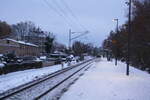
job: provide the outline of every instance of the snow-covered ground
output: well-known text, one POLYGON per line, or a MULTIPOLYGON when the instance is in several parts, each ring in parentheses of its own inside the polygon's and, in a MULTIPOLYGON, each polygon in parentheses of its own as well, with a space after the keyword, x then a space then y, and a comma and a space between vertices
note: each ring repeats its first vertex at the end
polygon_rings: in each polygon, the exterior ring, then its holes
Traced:
POLYGON ((4 67, 5 65, 2 63, 0 63, 0 68, 4 67))
POLYGON ((106 59, 102 59, 102 61, 98 62, 97 62, 81 77, 80 78, 77 82, 70 87, 68 91, 64 93, 64 95, 59 99, 62 100, 150 100, 150 74, 149 74, 146 72, 141 71, 132 67, 130 67, 130 76, 126 76, 125 74, 126 70, 126 64, 119 62, 117 66, 115 66, 114 62, 107 62, 106 59))
MULTIPOLYGON (((22 71, 15 72, 9 73, 5 75, 0 75, 0 93, 1 93, 8 90, 18 86, 29 82, 38 79, 36 78, 40 78, 44 76, 54 72, 62 69, 62 65, 53 65, 55 66, 51 66, 37 69, 33 69, 22 71)), ((64 68, 68 67, 66 62, 64 65, 64 68)))

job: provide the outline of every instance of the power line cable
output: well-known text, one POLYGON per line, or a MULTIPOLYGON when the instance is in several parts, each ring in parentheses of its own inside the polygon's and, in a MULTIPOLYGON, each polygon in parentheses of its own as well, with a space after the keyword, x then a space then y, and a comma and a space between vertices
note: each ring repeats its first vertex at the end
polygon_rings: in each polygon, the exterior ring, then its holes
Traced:
POLYGON ((65 16, 61 13, 53 6, 46 0, 43 0, 44 2, 49 8, 50 9, 54 11, 56 13, 62 18, 64 19, 64 20, 68 25, 69 26, 73 28, 75 27, 71 24, 73 23, 69 23, 71 22, 67 20, 65 16))
POLYGON ((78 18, 73 12, 66 2, 64 1, 66 0, 60 0, 65 7, 70 13, 73 18, 77 21, 82 28, 86 30, 85 26, 81 24, 78 18))
MULTIPOLYGON (((63 8, 62 9, 58 2, 54 0, 52 0, 53 2, 50 3, 50 2, 47 1, 47 0, 44 0, 45 3, 52 10, 60 16, 67 22, 68 25, 71 26, 72 28, 75 28, 73 27, 74 25, 72 25, 72 23, 73 21, 70 18, 68 18, 69 17, 65 10, 65 12, 63 8), (55 4, 55 6, 54 5, 52 5, 52 3, 55 4)), ((65 8, 68 9, 68 10, 72 16, 76 20, 76 23, 78 19, 77 18, 73 13, 72 11, 67 4, 65 4, 65 8)), ((80 24, 80 28, 83 28, 85 30, 86 30, 85 27, 81 25, 80 23, 77 23, 80 24)), ((81 34, 81 37, 83 34, 81 34)), ((76 38, 78 38, 78 36, 76 38)), ((64 3, 63 3, 64 4, 64 3)), ((79 22, 79 21, 78 21, 79 22)), ((80 35, 79 35, 80 36, 80 35)))
MULTIPOLYGON (((67 13, 60 5, 56 0, 52 0, 53 2, 59 10, 61 12, 62 12, 63 15, 76 26, 79 28, 78 26, 79 26, 77 22, 78 21, 71 20, 73 19, 69 16, 68 15, 67 13)), ((80 28, 82 28, 81 26, 80 28)))

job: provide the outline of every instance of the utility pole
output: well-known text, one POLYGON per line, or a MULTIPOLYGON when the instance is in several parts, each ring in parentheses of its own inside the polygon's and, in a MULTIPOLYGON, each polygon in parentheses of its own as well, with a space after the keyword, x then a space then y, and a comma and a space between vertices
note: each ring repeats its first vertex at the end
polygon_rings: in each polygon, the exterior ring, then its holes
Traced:
MULTIPOLYGON (((116 43, 116 55, 115 64, 117 67, 117 62, 118 52, 118 48, 116 43)), ((118 27, 119 23, 119 21, 120 20, 116 19, 117 23, 117 35, 118 33, 118 29, 119 25, 118 27)))
POLYGON ((68 46, 70 54, 71 52, 71 41, 75 39, 85 35, 89 33, 89 31, 81 32, 72 32, 70 28, 69 31, 69 43, 68 46), (77 36, 72 38, 72 34, 74 34, 75 33, 83 33, 77 36))
POLYGON ((131 0, 129 0, 129 10, 128 23, 129 24, 128 27, 128 48, 127 52, 128 50, 127 57, 127 64, 126 75, 129 76, 129 69, 130 55, 130 46, 131 32, 131 0))
POLYGON ((72 33, 70 28, 69 31, 69 44, 68 48, 69 46, 69 52, 71 49, 71 35, 72 33))
MULTIPOLYGON (((115 64, 117 67, 117 62, 118 50, 117 43, 115 43, 115 47, 116 55, 115 60, 115 64)), ((117 35, 119 31, 119 29, 118 31, 119 27, 119 19, 114 19, 112 20, 117 22, 116 29, 117 35)))

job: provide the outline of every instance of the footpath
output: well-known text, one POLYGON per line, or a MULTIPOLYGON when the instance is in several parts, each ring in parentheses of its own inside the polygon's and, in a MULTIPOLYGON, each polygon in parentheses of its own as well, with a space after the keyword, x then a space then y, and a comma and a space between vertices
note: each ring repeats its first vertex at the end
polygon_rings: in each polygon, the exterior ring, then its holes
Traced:
POLYGON ((85 72, 85 74, 78 79, 73 85, 71 85, 67 92, 64 93, 60 99, 61 100, 150 100, 150 74, 146 73, 148 72, 141 71, 135 68, 131 67, 130 68, 130 75, 128 76, 125 75, 126 71, 126 64, 119 61, 117 66, 115 66, 115 61, 109 62, 104 58, 100 60, 102 61, 96 62, 95 62, 89 70, 85 72))

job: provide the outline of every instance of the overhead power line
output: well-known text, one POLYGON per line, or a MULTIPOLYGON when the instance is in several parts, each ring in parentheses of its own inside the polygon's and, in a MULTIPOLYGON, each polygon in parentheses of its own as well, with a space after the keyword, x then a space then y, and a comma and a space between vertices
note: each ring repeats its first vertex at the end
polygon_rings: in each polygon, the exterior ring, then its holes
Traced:
POLYGON ((68 20, 67 19, 64 14, 63 14, 58 10, 56 9, 58 8, 56 8, 50 3, 46 0, 43 0, 45 4, 49 7, 49 9, 54 11, 56 13, 62 18, 64 19, 65 23, 67 23, 70 27, 74 28, 74 27, 70 21, 68 20))
POLYGON ((56 13, 62 18, 63 18, 63 19, 65 22, 66 23, 72 28, 74 29, 78 29, 87 30, 84 25, 81 24, 77 17, 72 11, 71 9, 65 1, 66 0, 59 0, 61 1, 61 5, 56 1, 58 0, 52 0, 46 1, 48 0, 43 0, 44 2, 49 8, 50 9, 54 11, 56 13), (63 4, 63 8, 62 6, 63 4))
MULTIPOLYGON (((56 4, 54 5, 58 8, 56 9, 60 9, 59 10, 67 19, 68 20, 72 23, 73 23, 75 27, 76 25, 78 29, 79 27, 79 26, 77 22, 78 21, 72 20, 72 17, 68 16, 68 11, 67 13, 65 9, 63 9, 63 7, 56 1, 58 0, 52 0, 53 4, 56 4)), ((82 28, 81 26, 80 28, 82 28)))
POLYGON ((72 17, 76 20, 83 29, 86 30, 85 26, 81 24, 78 18, 73 12, 66 2, 64 1, 66 0, 60 0, 65 7, 70 13, 72 17))

